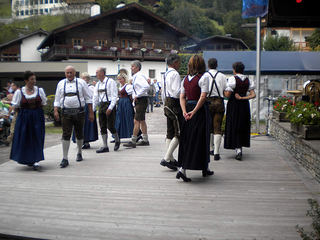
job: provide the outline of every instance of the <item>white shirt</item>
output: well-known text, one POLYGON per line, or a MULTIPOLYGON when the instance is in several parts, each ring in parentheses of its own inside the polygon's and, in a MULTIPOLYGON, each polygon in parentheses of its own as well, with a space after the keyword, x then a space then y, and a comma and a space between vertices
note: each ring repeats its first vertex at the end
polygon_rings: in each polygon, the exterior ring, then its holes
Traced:
POLYGON ((91 98, 93 98, 93 95, 95 87, 94 85, 88 84, 89 91, 91 95, 91 98))
POLYGON ((133 91, 133 88, 131 84, 125 84, 125 85, 121 87, 120 85, 119 91, 123 90, 125 87, 125 91, 126 91, 128 95, 132 95, 133 91))
MULTIPOLYGON (((200 87, 201 91, 201 93, 205 92, 208 93, 209 91, 208 80, 206 78, 202 78, 202 76, 198 82, 198 86, 200 87)), ((181 94, 185 94, 184 81, 184 79, 181 83, 181 94)), ((193 76, 188 75, 187 77, 186 75, 186 77, 189 82, 197 75, 193 76)))
POLYGON ((65 96, 64 98, 64 85, 65 87, 65 92, 68 93, 76 93, 77 91, 76 85, 76 81, 78 82, 78 86, 79 96, 81 104, 81 108, 85 106, 85 103, 90 104, 92 103, 92 98, 87 83, 83 80, 79 78, 76 78, 70 82, 67 78, 63 79, 58 83, 55 96, 54 107, 69 108, 78 108, 80 107, 79 102, 79 100, 77 96, 65 96))
MULTIPOLYGON (((231 76, 229 79, 228 77, 227 88, 224 90, 233 92, 234 88, 235 90, 236 84, 236 80, 234 76, 231 76)), ((240 81, 244 81, 247 77, 249 80, 249 86, 248 91, 255 89, 255 86, 253 81, 249 79, 250 78, 245 75, 241 74, 236 74, 236 76, 237 76, 242 80, 240 81)))
POLYGON ((148 91, 150 87, 147 81, 147 79, 140 71, 138 72, 132 76, 133 78, 132 84, 133 88, 133 95, 132 93, 133 98, 145 97, 148 96, 148 91))
POLYGON ((207 79, 209 85, 208 97, 219 97, 219 95, 220 93, 220 97, 224 98, 223 91, 226 89, 227 85, 227 79, 225 75, 217 71, 216 69, 210 69, 209 72, 203 73, 205 74, 201 77, 207 79), (216 86, 213 81, 213 77, 215 77, 215 80, 216 86), (210 96, 209 95, 212 87, 212 91, 210 96), (216 73, 218 72, 218 74, 216 73), (217 90, 218 87, 218 91, 217 90), (217 92, 219 91, 219 93, 217 92))
MULTIPOLYGON (((22 97, 21 90, 24 95, 26 99, 29 99, 36 98, 38 94, 38 87, 36 86, 34 86, 34 93, 30 95, 27 94, 24 86, 20 91, 20 89, 16 90, 13 96, 11 103, 13 106, 17 108, 20 107, 20 104, 22 97)), ((39 88, 39 94, 41 98, 42 102, 42 105, 46 105, 47 100, 46 95, 43 89, 44 88, 39 88)))
POLYGON ((96 84, 94 91, 93 98, 93 110, 95 110, 98 105, 102 102, 110 102, 108 109, 112 110, 116 104, 117 99, 118 95, 118 91, 116 83, 112 78, 105 77, 105 78, 101 83, 100 79, 96 84), (106 94, 105 90, 106 88, 107 92, 106 94), (100 89, 100 93, 99 91, 100 89))
POLYGON ((162 89, 163 94, 162 95, 164 99, 166 97, 179 98, 180 94, 181 84, 181 79, 179 73, 173 68, 169 67, 162 80, 162 84, 163 88, 162 89))

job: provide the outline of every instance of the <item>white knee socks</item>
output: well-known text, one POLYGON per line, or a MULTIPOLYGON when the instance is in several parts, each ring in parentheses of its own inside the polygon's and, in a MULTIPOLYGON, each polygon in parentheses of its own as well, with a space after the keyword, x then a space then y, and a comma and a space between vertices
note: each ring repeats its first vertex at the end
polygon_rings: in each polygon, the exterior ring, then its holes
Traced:
POLYGON ((174 137, 171 141, 168 148, 164 159, 167 161, 173 160, 174 159, 173 154, 174 151, 177 147, 179 143, 179 141, 177 137, 174 137))
POLYGON ((219 154, 219 151, 221 143, 222 135, 218 134, 214 134, 214 154, 219 154))
POLYGON ((70 144, 70 140, 62 140, 63 156, 64 159, 68 160, 68 153, 70 144))

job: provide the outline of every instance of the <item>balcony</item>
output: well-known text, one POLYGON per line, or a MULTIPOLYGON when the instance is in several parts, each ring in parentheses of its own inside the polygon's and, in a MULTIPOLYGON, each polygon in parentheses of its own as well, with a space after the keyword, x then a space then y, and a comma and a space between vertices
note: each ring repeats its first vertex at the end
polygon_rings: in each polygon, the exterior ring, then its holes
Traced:
POLYGON ((42 54, 42 61, 59 61, 69 59, 104 59, 115 60, 119 58, 122 59, 126 59, 131 60, 135 59, 140 60, 150 60, 163 61, 170 51, 155 52, 154 50, 148 50, 144 52, 139 49, 141 48, 131 49, 131 50, 115 48, 114 52, 110 50, 110 46, 102 48, 95 46, 75 46, 75 47, 64 45, 54 45, 46 52, 42 54))
POLYGON ((144 34, 144 26, 143 22, 135 22, 127 20, 117 20, 115 30, 116 34, 126 33, 125 34, 131 33, 129 34, 140 36, 144 34))

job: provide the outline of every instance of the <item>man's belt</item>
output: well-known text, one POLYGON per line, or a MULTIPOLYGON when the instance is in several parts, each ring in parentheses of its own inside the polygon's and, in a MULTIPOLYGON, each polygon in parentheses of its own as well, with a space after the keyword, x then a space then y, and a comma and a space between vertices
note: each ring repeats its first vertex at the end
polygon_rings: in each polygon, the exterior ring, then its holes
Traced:
POLYGON ((77 93, 67 93, 66 92, 65 97, 77 96, 77 93))
POLYGON ((98 91, 99 93, 104 92, 106 92, 106 90, 104 89, 99 89, 98 91))

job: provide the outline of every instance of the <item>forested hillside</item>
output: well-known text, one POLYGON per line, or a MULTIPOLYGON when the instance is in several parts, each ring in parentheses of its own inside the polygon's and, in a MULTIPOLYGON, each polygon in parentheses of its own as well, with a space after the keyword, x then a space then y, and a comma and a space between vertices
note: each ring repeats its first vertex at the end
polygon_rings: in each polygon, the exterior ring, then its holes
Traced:
MULTIPOLYGON (((188 32, 192 35, 201 39, 214 35, 220 35, 231 34, 232 37, 240 38, 253 50, 255 46, 255 34, 254 30, 241 28, 241 24, 248 21, 241 18, 241 10, 242 0, 159 0, 157 8, 152 5, 144 5, 145 7, 166 19, 171 23, 188 32)), ((19 34, 31 32, 39 28, 49 31, 53 29, 88 16, 70 16, 70 14, 65 16, 41 16, 29 18, 28 20, 18 20, 10 24, 4 24, 0 25, 0 43, 8 41, 18 36, 19 34)), ((102 11, 107 11, 115 7, 122 0, 96 0, 101 6, 102 11)), ((139 2, 138 0, 127 0, 126 3, 139 2)))

